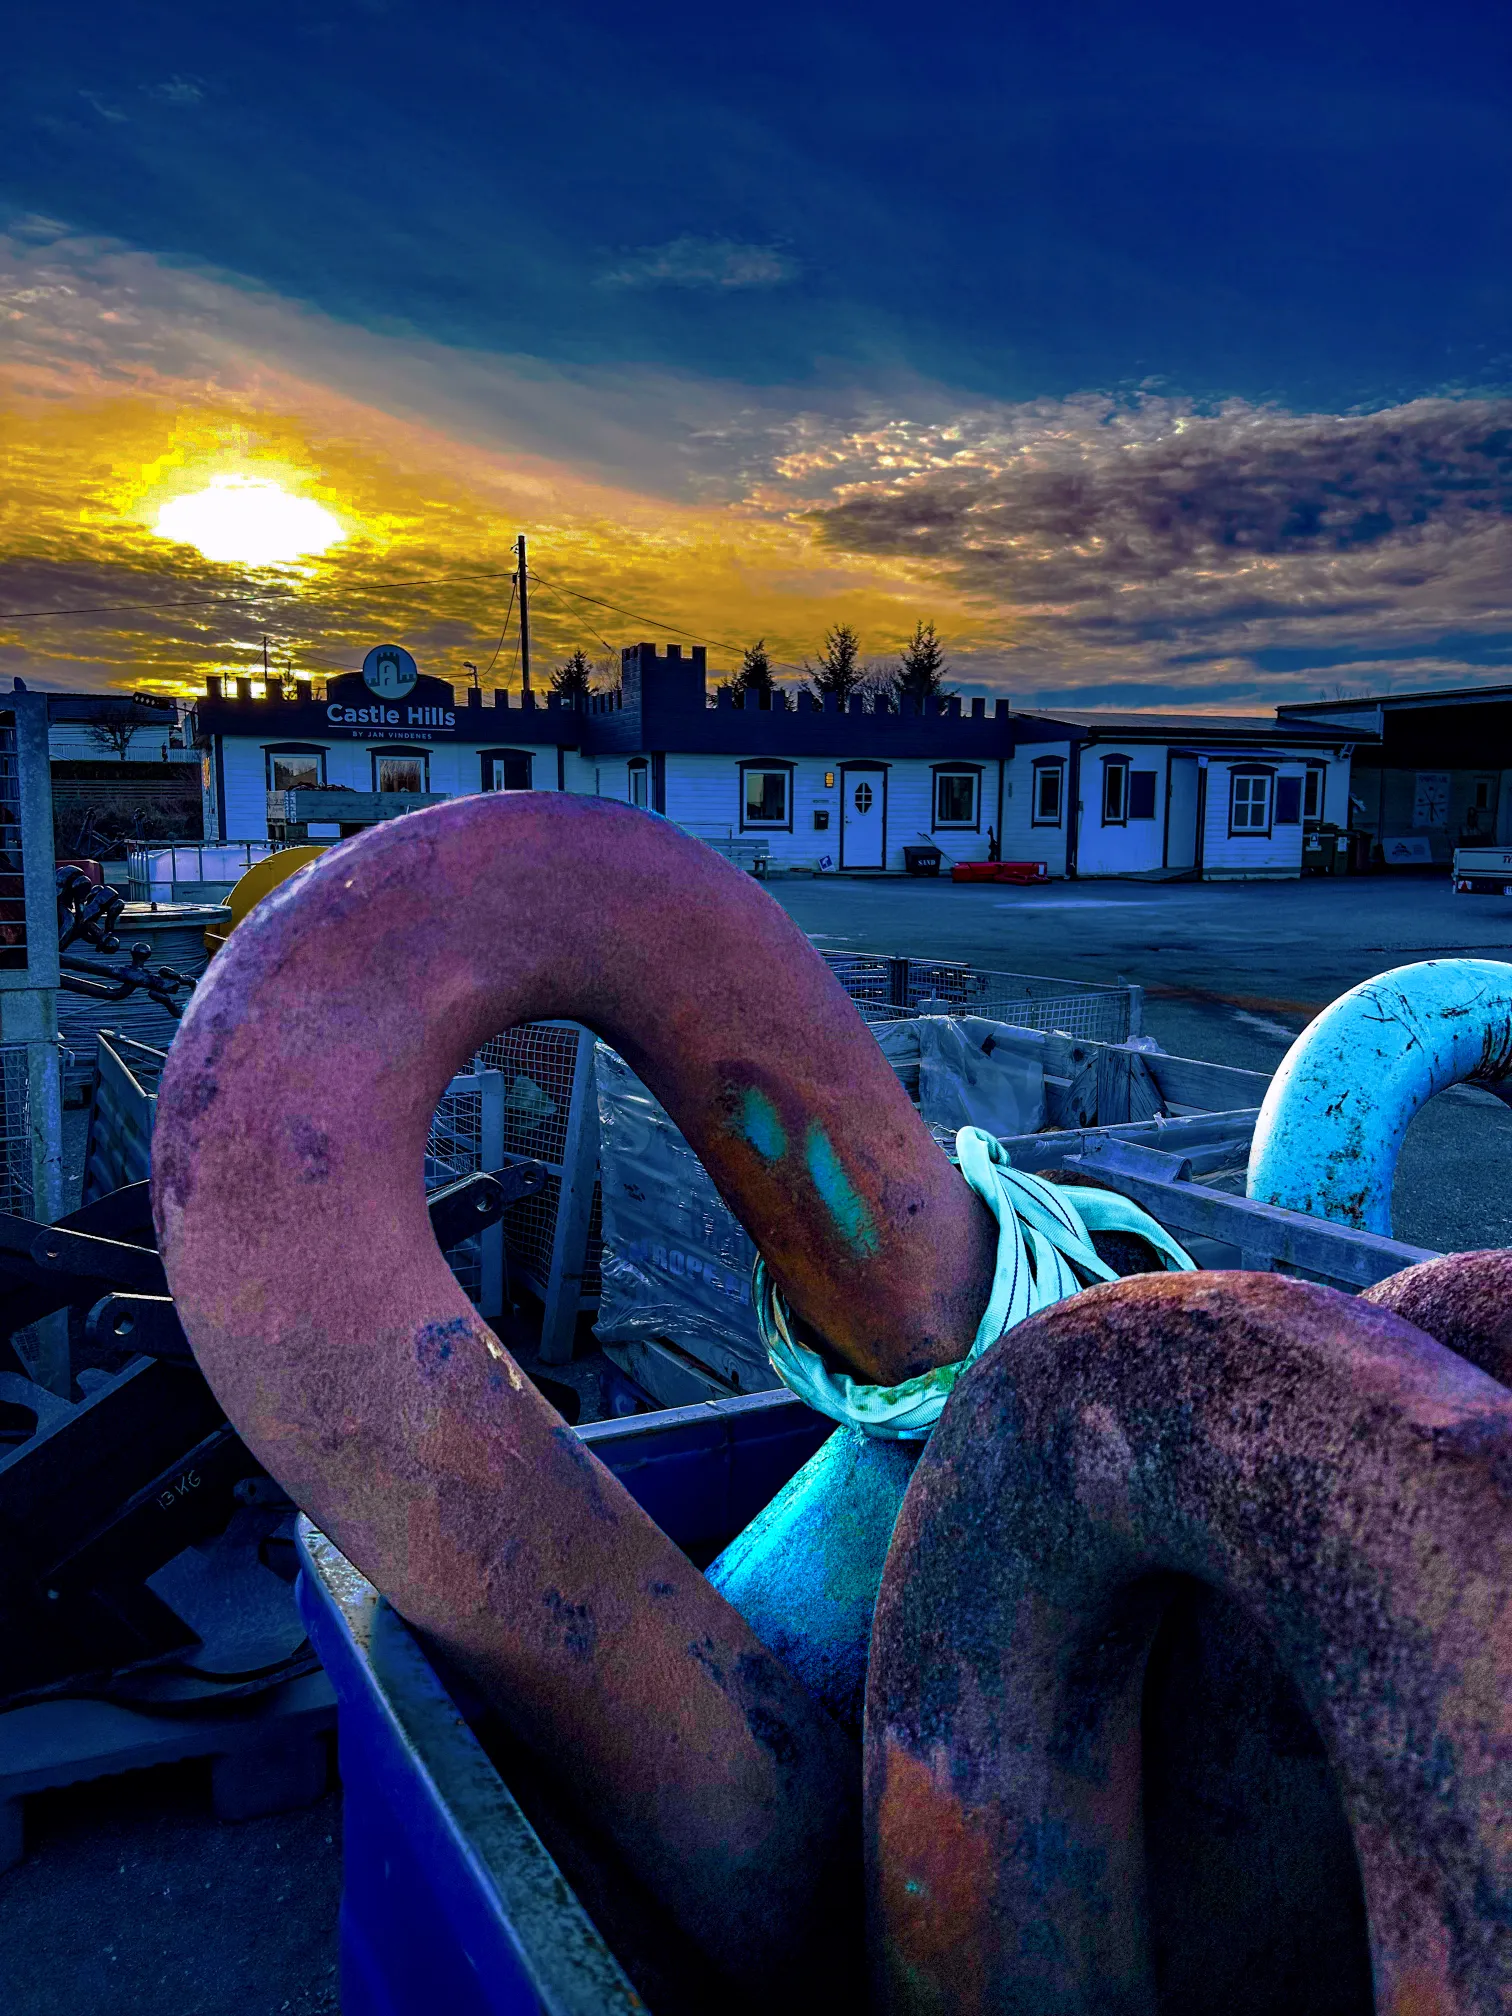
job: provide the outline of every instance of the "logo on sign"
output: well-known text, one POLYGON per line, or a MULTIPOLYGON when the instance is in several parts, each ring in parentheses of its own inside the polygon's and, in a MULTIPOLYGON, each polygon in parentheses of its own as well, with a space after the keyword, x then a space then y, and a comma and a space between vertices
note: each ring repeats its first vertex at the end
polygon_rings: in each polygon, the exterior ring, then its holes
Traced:
POLYGON ((383 698, 401 698, 415 687, 419 676, 415 660, 405 649, 395 645, 384 645, 372 649, 364 659, 362 674, 365 684, 376 695, 383 698))

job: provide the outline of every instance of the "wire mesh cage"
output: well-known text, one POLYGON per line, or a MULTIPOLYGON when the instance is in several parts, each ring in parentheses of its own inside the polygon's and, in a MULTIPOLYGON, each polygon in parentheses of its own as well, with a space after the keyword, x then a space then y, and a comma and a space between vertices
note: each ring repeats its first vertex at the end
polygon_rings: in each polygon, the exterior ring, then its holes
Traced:
MULTIPOLYGON (((520 1024, 488 1040, 474 1058, 472 1068, 498 1070, 504 1081, 504 1147, 508 1154, 528 1156, 543 1163, 549 1172, 543 1189, 509 1208, 504 1219, 506 1248, 514 1275, 545 1300, 556 1262, 560 1272, 558 1231, 564 1174, 569 1182, 577 1180, 571 1134, 574 1112, 583 1108, 582 1074, 591 1068, 593 1040, 579 1024, 552 1021, 520 1024)), ((587 1246, 582 1262, 581 1301, 595 1301, 599 1292, 602 1250, 600 1185, 595 1177, 589 1210, 587 1246)), ((586 1117, 596 1134, 596 1113, 586 1117)))
POLYGON ((34 1217, 33 1202, 31 1133, 26 1047, 20 1044, 0 1046, 0 1211, 27 1217, 34 1217))
MULTIPOLYGON (((425 1151, 425 1183, 428 1191, 441 1188, 484 1167, 483 1086, 477 1075, 454 1079, 442 1097, 430 1124, 425 1151)), ((481 1233, 468 1238, 446 1252, 444 1256, 463 1289, 476 1306, 481 1306, 484 1291, 483 1242, 481 1233)))
POLYGON ((865 1019, 872 1022, 902 1019, 923 1012, 969 1014, 1029 1028, 1103 1042, 1124 1043, 1135 1031, 1136 988, 1071 982, 1057 978, 980 968, 965 962, 935 961, 900 955, 825 951, 821 954, 865 1019))

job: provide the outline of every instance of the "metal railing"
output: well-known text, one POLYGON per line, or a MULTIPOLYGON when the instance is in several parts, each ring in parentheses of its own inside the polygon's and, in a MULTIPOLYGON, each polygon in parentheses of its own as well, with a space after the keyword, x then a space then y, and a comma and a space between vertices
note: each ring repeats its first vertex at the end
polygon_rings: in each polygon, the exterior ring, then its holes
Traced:
POLYGON ((278 844, 267 839, 223 842, 184 843, 155 848, 128 849, 128 899, 132 902, 170 901, 176 884, 234 884, 253 864, 280 850, 278 844))
POLYGON ((1107 1043, 1123 1043, 1141 1032, 1142 989, 1134 984, 1107 985, 979 968, 964 962, 928 960, 902 955, 821 951, 824 958, 867 1021, 893 1020, 924 1013, 973 1015, 1009 1024, 1107 1043))

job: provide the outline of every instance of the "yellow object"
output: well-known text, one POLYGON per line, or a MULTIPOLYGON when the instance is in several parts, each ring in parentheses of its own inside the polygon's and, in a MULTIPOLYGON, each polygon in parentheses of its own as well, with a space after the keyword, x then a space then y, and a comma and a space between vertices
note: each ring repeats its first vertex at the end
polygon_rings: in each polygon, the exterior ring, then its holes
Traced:
POLYGON ((264 858, 248 870, 232 889, 226 901, 231 913, 228 922, 207 928, 203 936, 207 953, 213 956, 229 935, 254 907, 275 888, 328 850, 322 846, 305 845, 285 849, 264 858))

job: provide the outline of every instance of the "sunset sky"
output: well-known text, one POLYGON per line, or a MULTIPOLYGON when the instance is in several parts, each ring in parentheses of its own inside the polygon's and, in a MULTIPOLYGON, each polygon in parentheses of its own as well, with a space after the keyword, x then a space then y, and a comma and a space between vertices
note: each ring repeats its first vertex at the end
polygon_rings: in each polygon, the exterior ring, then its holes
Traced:
POLYGON ((443 677, 518 684, 508 577, 515 534, 531 540, 537 673, 579 643, 596 659, 639 638, 708 640, 717 669, 759 634, 790 671, 842 619, 881 660, 925 617, 939 626, 959 689, 1035 702, 1246 710, 1335 690, 1467 683, 1512 677, 1512 12, 1486 4, 1253 7, 766 5, 752 10, 558 4, 529 12, 425 0, 87 7, 17 9, 0 72, 0 671, 40 686, 195 691, 206 673, 260 670, 263 646, 299 671, 346 670, 390 637, 443 677), (209 556, 185 537, 269 505, 274 526, 325 548, 283 565, 209 556))

